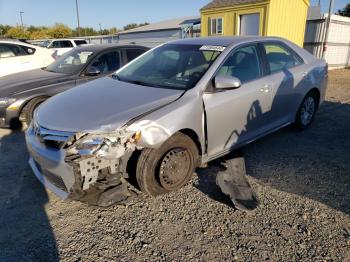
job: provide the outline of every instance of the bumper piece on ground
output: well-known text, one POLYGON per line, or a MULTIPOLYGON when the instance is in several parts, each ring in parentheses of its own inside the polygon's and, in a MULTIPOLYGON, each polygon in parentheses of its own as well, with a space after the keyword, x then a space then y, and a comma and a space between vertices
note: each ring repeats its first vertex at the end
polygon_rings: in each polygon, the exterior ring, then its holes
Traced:
POLYGON ((223 193, 229 196, 235 207, 237 209, 245 211, 250 211, 254 209, 258 206, 258 201, 250 185, 247 180, 246 176, 246 172, 245 163, 244 157, 240 156, 233 159, 223 164, 226 168, 226 170, 219 172, 216 179, 216 184, 219 186, 223 193))

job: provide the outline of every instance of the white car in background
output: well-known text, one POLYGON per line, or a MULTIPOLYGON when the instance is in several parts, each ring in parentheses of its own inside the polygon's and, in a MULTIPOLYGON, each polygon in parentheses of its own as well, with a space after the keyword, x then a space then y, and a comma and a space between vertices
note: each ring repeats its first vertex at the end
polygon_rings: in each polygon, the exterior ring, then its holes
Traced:
POLYGON ((57 51, 57 55, 60 56, 77 46, 88 44, 86 40, 84 39, 49 39, 43 43, 43 46, 57 51))
POLYGON ((0 40, 0 77, 7 75, 29 70, 41 68, 45 67, 52 63, 57 58, 56 51, 25 43, 20 41, 14 40, 0 40))

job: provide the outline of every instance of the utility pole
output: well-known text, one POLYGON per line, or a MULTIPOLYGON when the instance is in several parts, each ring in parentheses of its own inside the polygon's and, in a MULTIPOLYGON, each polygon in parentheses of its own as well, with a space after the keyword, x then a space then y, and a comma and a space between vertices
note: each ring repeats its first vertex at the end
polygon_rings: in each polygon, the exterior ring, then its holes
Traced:
POLYGON ((74 1, 76 2, 76 10, 77 16, 78 30, 78 35, 80 38, 81 33, 80 35, 80 28, 79 13, 78 4, 78 0, 74 1))
POLYGON ((332 11, 333 9, 334 4, 334 0, 330 0, 329 3, 329 7, 327 20, 326 31, 323 47, 322 58, 325 58, 325 55, 327 47, 327 43, 329 35, 330 28, 331 22, 332 11))
POLYGON ((101 23, 99 23, 100 33, 101 36, 102 34, 102 30, 101 23))
POLYGON ((20 17, 22 30, 24 28, 23 23, 23 21, 22 14, 25 12, 21 11, 20 12, 20 17))

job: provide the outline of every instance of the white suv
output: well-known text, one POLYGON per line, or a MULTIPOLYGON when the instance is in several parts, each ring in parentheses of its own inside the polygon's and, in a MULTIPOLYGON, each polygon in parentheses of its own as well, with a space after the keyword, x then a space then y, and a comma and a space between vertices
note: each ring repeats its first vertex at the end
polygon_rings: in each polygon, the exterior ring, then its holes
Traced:
POLYGON ((45 67, 55 61, 56 56, 56 52, 53 50, 47 50, 47 49, 22 42, 13 40, 0 40, 0 77, 11 74, 34 69, 45 67))
POLYGON ((69 51, 75 47, 78 46, 86 44, 88 44, 86 40, 82 39, 50 39, 46 41, 45 46, 48 48, 52 49, 57 50, 57 55, 60 56, 65 53, 69 51))

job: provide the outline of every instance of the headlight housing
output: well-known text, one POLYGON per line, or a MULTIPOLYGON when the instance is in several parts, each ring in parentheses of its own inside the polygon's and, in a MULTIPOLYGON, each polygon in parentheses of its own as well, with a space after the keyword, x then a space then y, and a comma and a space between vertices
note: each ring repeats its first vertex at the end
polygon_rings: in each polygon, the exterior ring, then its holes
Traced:
POLYGON ((14 98, 2 97, 4 98, 0 98, 0 106, 3 107, 7 106, 15 102, 17 100, 14 98))
POLYGON ((141 139, 141 131, 135 131, 137 132, 132 131, 119 136, 115 135, 108 134, 104 135, 103 134, 93 135, 87 135, 78 140, 74 145, 75 149, 78 151, 79 155, 94 155, 98 157, 103 157, 112 159, 119 158, 124 154, 128 147, 136 147, 137 142, 141 139))

